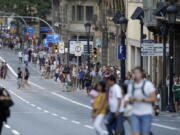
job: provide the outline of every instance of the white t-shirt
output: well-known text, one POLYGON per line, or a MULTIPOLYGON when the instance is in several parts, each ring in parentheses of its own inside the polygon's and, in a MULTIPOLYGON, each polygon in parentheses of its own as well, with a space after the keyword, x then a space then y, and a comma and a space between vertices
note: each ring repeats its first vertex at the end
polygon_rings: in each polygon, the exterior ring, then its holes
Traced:
MULTIPOLYGON (((123 95, 122 97, 122 90, 119 85, 115 84, 114 85, 110 87, 109 92, 109 103, 110 111, 114 113, 115 112, 117 112, 118 106, 118 98, 122 99, 123 95)), ((123 112, 124 110, 124 104, 123 100, 121 100, 121 104, 119 112, 123 112)))
POLYGON ((18 51, 18 57, 21 58, 23 57, 22 54, 21 50, 19 53, 18 51))
POLYGON ((28 55, 26 53, 24 56, 24 61, 28 61, 28 55))
MULTIPOLYGON (((139 82, 141 83, 135 83, 134 85, 135 91, 134 89, 134 93, 132 96, 132 82, 128 87, 128 93, 129 97, 133 97, 139 99, 146 99, 147 97, 148 96, 153 92, 155 91, 155 87, 154 86, 150 81, 146 81, 145 84, 144 88, 144 92, 147 96, 144 95, 142 91, 142 86, 144 81, 139 82)), ((153 108, 151 103, 140 102, 136 102, 131 106, 133 106, 132 113, 133 114, 138 115, 142 115, 153 114, 153 108)))

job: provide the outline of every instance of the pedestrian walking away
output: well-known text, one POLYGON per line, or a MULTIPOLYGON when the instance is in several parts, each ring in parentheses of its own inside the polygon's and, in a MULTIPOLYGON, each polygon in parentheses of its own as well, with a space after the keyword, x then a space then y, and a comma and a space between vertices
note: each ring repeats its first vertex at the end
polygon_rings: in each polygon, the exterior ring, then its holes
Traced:
POLYGON ((29 71, 27 67, 26 66, 23 74, 23 88, 25 85, 29 86, 28 80, 30 75, 29 71))
POLYGON ((17 76, 18 74, 17 79, 17 84, 19 90, 22 86, 22 83, 23 79, 22 81, 23 77, 23 74, 20 67, 18 67, 17 72, 17 76))

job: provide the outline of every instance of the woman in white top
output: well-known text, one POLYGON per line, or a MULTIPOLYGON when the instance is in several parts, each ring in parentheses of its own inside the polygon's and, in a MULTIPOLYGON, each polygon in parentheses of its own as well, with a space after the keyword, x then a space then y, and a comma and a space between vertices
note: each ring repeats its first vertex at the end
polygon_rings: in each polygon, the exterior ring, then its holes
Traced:
POLYGON ((151 82, 145 79, 144 78, 144 71, 139 67, 138 67, 133 70, 134 78, 134 82, 132 82, 128 87, 129 104, 130 102, 132 105, 132 110, 131 123, 132 127, 133 135, 150 135, 151 129, 151 125, 153 112, 153 108, 152 103, 156 101, 155 87, 154 86, 151 82))

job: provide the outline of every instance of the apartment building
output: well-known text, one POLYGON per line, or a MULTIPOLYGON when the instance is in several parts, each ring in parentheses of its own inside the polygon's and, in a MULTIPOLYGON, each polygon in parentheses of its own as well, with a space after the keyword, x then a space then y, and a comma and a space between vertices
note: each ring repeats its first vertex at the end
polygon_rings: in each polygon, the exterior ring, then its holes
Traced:
POLYGON ((96 40, 94 29, 94 22, 96 18, 97 14, 97 9, 98 11, 97 4, 98 0, 90 0, 92 1, 84 0, 53 0, 52 4, 53 8, 53 24, 59 34, 60 32, 61 37, 61 40, 64 41, 66 48, 70 48, 70 41, 85 41, 87 40, 87 36, 84 25, 86 23, 84 22, 91 21, 92 23, 91 32, 91 36, 90 40, 93 41, 94 44, 96 40))

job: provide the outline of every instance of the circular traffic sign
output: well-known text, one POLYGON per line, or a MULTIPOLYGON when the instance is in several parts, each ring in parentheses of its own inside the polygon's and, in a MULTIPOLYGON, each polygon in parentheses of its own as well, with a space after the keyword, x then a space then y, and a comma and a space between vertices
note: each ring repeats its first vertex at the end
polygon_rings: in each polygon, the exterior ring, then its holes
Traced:
POLYGON ((79 46, 77 46, 76 45, 75 50, 77 53, 81 52, 81 47, 79 46))

